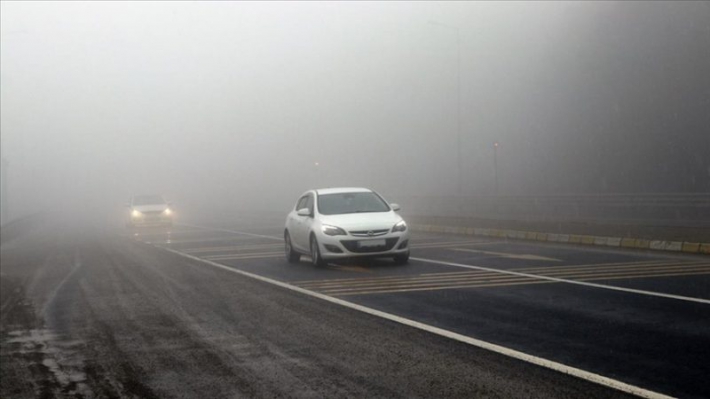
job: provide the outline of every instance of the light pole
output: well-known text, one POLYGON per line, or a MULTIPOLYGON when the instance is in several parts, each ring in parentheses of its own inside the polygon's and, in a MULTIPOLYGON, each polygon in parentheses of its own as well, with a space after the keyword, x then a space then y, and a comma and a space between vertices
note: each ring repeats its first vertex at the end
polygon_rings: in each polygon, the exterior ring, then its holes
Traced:
POLYGON ((499 192, 499 186, 497 168, 497 150, 499 146, 499 144, 496 140, 493 145, 494 151, 494 169, 495 189, 495 195, 498 196, 499 192))
POLYGON ((462 185, 462 166, 461 143, 461 55, 460 34, 460 30, 458 27, 441 23, 436 21, 430 20, 431 24, 454 30, 456 35, 457 53, 457 186, 458 194, 462 195, 463 190, 462 185))

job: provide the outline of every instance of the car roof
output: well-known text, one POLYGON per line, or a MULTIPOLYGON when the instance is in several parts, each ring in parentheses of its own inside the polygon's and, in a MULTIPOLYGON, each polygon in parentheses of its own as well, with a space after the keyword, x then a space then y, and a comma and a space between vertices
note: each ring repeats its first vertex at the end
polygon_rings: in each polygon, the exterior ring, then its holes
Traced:
POLYGON ((344 187, 340 188, 328 188, 318 189, 314 190, 320 195, 333 194, 345 193, 360 192, 372 192, 372 190, 366 188, 356 187, 344 187))

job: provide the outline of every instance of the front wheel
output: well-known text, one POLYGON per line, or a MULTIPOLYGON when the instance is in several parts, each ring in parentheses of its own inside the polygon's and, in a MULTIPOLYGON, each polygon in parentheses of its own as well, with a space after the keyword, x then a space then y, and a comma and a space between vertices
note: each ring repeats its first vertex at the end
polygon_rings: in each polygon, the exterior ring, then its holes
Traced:
POLYGON ((284 235, 285 247, 285 252, 286 258, 289 263, 296 263, 300 261, 301 255, 293 249, 291 240, 290 235, 287 230, 284 235))
POLYGON ((406 253, 402 254, 395 255, 393 258, 395 263, 398 264, 404 264, 408 263, 410 253, 408 250, 406 253))
POLYGON ((311 236, 310 243, 310 253, 313 265, 319 267, 326 266, 327 262, 322 258, 317 240, 315 236, 311 236))

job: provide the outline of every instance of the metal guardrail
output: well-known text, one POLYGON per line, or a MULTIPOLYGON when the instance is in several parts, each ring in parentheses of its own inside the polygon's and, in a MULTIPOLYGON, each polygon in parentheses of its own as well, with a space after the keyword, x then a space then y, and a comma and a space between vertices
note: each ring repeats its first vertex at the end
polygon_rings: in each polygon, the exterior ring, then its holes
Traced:
POLYGON ((409 215, 423 216, 475 218, 508 220, 623 223, 651 225, 687 226, 697 227, 710 226, 710 192, 697 194, 615 194, 581 195, 513 196, 470 196, 466 197, 440 196, 400 196, 395 199, 404 206, 404 212, 409 215))

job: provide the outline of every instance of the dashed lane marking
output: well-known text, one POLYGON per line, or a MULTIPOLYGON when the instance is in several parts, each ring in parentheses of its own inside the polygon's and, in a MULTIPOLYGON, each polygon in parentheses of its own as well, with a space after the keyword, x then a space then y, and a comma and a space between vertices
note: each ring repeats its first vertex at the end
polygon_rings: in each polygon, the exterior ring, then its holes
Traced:
POLYGON ((175 254, 228 272, 237 274, 257 280, 345 307, 411 327, 497 353, 566 374, 617 390, 649 399, 669 399, 669 396, 597 374, 502 346, 429 325, 399 316, 312 291, 269 278, 237 269, 168 248, 158 247, 175 254))

